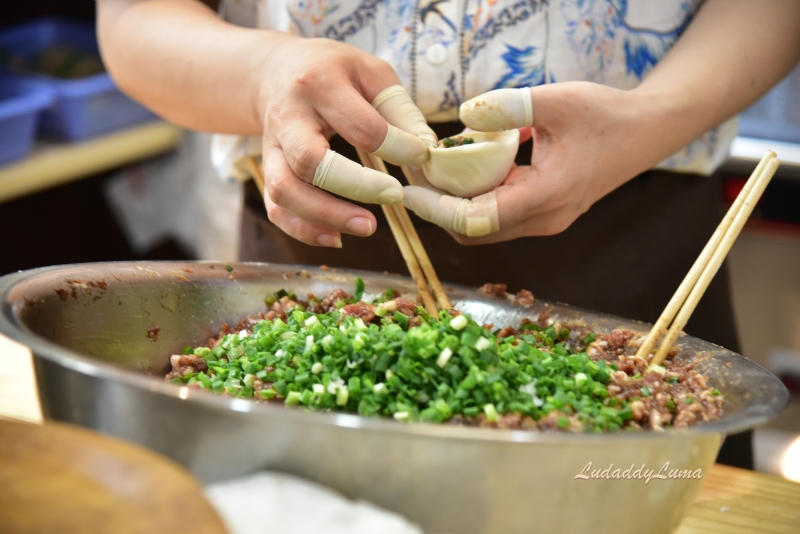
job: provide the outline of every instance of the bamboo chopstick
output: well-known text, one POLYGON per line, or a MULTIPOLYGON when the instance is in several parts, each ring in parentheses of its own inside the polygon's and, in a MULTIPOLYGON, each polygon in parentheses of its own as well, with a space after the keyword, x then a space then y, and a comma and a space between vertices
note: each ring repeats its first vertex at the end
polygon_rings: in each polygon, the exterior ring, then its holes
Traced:
POLYGON ((383 210, 402 255, 412 277, 417 287, 417 290, 423 301, 423 306, 430 315, 438 316, 438 312, 435 301, 429 290, 427 281, 407 236, 403 230, 394 207, 390 205, 382 205, 383 210))
MULTIPOLYGON (((404 206, 400 205, 382 205, 383 210, 402 255, 411 275, 414 280, 426 311, 433 316, 437 314, 437 301, 441 309, 449 310, 453 307, 434 269, 409 216, 404 206), (432 296, 427 284, 430 284, 436 299, 432 296)), ((246 164, 260 192, 264 194, 264 176, 261 167, 254 156, 248 156, 246 160, 246 164)), ((361 150, 357 150, 362 164, 380 172, 389 173, 383 161, 361 150)))
MULTIPOLYGON (((439 314, 436 305, 437 299, 444 310, 452 308, 430 262, 430 261, 403 205, 382 205, 383 210, 402 255, 411 275, 414 280, 426 311, 433 316, 439 314), (431 287, 438 296, 435 301, 428 287, 432 279, 431 287), (448 307, 441 304, 443 300, 448 307), (403 223, 407 218, 407 224, 403 223)), ((363 165, 380 172, 389 173, 382 160, 357 148, 359 157, 363 165)))
MULTIPOLYGON (((396 213, 411 246, 424 273, 436 299, 441 309, 446 310, 454 309, 443 287, 411 220, 406 209, 402 204, 392 206, 396 213)), ((368 159, 373 169, 389 174, 384 162, 380 158, 364 153, 368 159)), ((405 175, 408 176, 408 169, 405 167, 401 167, 405 175)), ((364 160, 360 153, 363 162, 364 160)))
POLYGON ((415 229, 406 209, 403 205, 396 205, 394 207, 401 225, 406 234, 419 263, 432 289, 437 302, 442 310, 451 310, 453 307, 439 279, 423 245, 415 229))
POLYGON ((254 156, 248 156, 246 159, 246 164, 256 185, 262 195, 264 196, 265 180, 262 168, 254 156))
POLYGON ((760 162, 727 213, 663 312, 638 351, 637 356, 646 358, 670 323, 670 327, 651 361, 651 365, 659 365, 663 362, 724 260, 775 172, 780 164, 774 152, 769 151, 760 162))
POLYGON ((664 334, 700 276, 703 270, 722 239, 743 203, 744 199, 762 173, 767 161, 775 157, 775 152, 769 151, 761 160, 710 239, 694 263, 637 352, 637 356, 647 358, 660 338, 664 334))

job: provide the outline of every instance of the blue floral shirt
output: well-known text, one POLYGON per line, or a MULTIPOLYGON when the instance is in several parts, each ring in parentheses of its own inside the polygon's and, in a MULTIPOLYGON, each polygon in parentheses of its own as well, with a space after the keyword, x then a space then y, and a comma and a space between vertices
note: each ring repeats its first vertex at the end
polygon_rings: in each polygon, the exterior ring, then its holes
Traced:
MULTIPOLYGON (((234 24, 280 30, 307 37, 323 37, 348 43, 389 61, 430 123, 456 120, 460 103, 492 89, 579 80, 595 82, 623 89, 633 89, 677 41, 701 4, 701 0, 223 0, 221 15, 234 24)), ((724 161, 738 129, 735 118, 712 130, 658 166, 672 170, 710 174, 724 161)))

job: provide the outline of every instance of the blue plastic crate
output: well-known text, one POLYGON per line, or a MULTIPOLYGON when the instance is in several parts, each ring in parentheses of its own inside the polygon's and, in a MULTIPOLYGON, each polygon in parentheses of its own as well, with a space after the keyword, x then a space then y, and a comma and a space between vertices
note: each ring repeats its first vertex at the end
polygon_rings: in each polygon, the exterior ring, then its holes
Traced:
POLYGON ((54 97, 53 91, 45 84, 36 81, 24 80, 8 76, 0 76, 0 165, 8 163, 25 157, 31 149, 37 125, 42 111, 52 104, 54 97))
MULTIPOLYGON (((25 75, 26 78, 39 80, 48 83, 55 95, 54 103, 42 116, 40 130, 43 135, 74 141, 80 140, 127 127, 156 117, 152 112, 135 102, 119 91, 107 72, 78 79, 64 79, 40 75, 25 75)), ((99 53, 94 27, 88 24, 60 19, 44 19, 5 30, 0 33, 0 50, 27 59, 32 58, 48 47, 57 45, 68 46, 87 53, 99 53)))

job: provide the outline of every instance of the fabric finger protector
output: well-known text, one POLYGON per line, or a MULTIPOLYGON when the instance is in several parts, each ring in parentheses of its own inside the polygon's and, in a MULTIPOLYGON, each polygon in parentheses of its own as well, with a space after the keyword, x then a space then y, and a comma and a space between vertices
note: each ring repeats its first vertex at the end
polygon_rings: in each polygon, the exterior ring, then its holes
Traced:
POLYGON ((403 173, 409 184, 410 185, 423 187, 443 195, 447 195, 447 192, 433 186, 426 178, 422 167, 414 165, 401 166, 401 168, 403 173))
POLYGON ((465 125, 476 131, 493 132, 503 131, 533 125, 533 109, 530 88, 509 89, 511 88, 490 91, 463 103, 459 110, 459 118, 465 125))
POLYGON ((406 89, 398 84, 382 90, 373 100, 372 105, 389 124, 420 139, 428 146, 433 147, 437 146, 437 136, 428 125, 424 116, 414 102, 406 89))
POLYGON ((316 169, 313 181, 313 185, 334 194, 356 201, 373 204, 397 204, 402 201, 404 194, 403 188, 399 181, 387 174, 363 167, 357 163, 329 149, 316 169))
POLYGON ((441 195, 431 190, 415 186, 406 186, 403 204, 423 219, 442 227, 470 237, 478 237, 499 231, 498 209, 495 191, 481 195, 470 200, 446 195, 441 195))
POLYGON ((388 130, 383 142, 379 148, 372 154, 388 162, 396 165, 417 164, 422 163, 430 158, 429 149, 428 145, 423 140, 388 123, 388 130))

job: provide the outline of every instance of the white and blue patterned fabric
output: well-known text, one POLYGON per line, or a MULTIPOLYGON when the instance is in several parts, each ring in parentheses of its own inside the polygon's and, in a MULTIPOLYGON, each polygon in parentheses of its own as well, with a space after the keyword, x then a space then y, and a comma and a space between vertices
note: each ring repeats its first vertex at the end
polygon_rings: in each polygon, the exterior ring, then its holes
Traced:
MULTIPOLYGON (((506 87, 521 87, 565 81, 591 81, 622 89, 633 89, 658 62, 686 29, 703 0, 222 0, 221 15, 233 24, 280 30, 307 37, 325 37, 353 45, 389 62, 430 123, 456 120, 460 103, 489 90, 506 87)), ((659 168, 710 175, 724 160, 738 128, 735 118, 709 132, 660 164, 659 168)), ((215 146, 226 153, 214 154, 215 164, 231 160, 231 146, 241 146, 232 139, 219 139, 215 146)))

